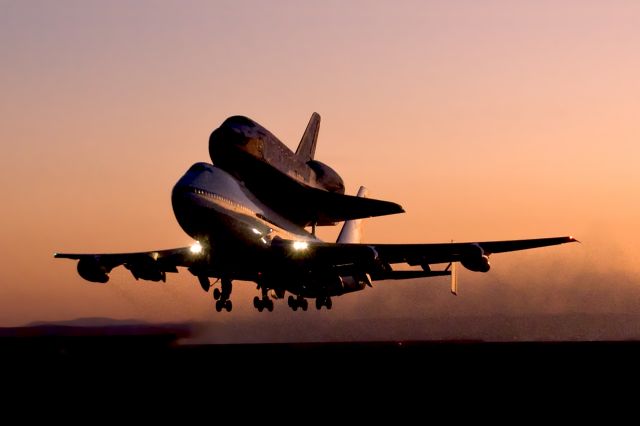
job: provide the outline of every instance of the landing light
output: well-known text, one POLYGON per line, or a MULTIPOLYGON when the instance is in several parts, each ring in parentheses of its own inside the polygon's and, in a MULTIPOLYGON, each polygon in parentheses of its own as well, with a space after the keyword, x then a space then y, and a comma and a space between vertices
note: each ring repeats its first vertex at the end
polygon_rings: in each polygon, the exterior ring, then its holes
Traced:
POLYGON ((308 243, 304 241, 295 241, 293 244, 293 249, 297 251, 299 251, 306 250, 308 247, 308 243))
POLYGON ((253 233, 257 235, 261 235, 261 233, 258 229, 254 228, 251 229, 253 233))
POLYGON ((201 253, 203 249, 201 244, 200 243, 196 241, 193 245, 190 246, 190 252, 194 254, 199 254, 201 253))

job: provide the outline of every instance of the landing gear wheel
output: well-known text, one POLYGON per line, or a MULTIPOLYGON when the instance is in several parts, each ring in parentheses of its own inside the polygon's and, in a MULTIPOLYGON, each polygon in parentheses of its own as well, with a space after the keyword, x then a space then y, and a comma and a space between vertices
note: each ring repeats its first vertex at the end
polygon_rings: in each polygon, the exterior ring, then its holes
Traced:
POLYGON ((292 308, 293 309, 295 305, 296 300, 295 299, 292 295, 290 295, 287 300, 288 304, 288 306, 292 308))
POLYGON ((269 301, 266 299, 261 299, 257 296, 255 296, 253 300, 253 304, 256 309, 260 312, 262 312, 266 306, 267 307, 268 307, 267 302, 269 301))
POLYGON ((213 292, 213 297, 215 300, 219 300, 221 296, 221 291, 217 288, 215 288, 213 292))
POLYGON ((266 300, 265 302, 267 310, 270 312, 272 312, 274 308, 274 304, 272 300, 266 300))
POLYGON ((325 305, 329 311, 330 310, 332 309, 332 301, 330 297, 327 297, 326 302, 325 300, 325 305))
POLYGON ((294 312, 298 310, 298 306, 297 304, 293 304, 292 306, 291 304, 291 307, 294 312))
POLYGON ((319 310, 322 308, 323 304, 322 298, 318 297, 317 299, 316 297, 315 303, 316 309, 319 310))
POLYGON ((227 312, 231 312, 232 308, 232 301, 227 299, 224 303, 224 308, 227 312))
POLYGON ((221 311, 223 307, 223 302, 219 300, 215 302, 215 308, 217 312, 221 312, 221 311))
POLYGON ((300 305, 303 311, 307 311, 308 309, 308 301, 306 299, 302 299, 301 303, 300 305))

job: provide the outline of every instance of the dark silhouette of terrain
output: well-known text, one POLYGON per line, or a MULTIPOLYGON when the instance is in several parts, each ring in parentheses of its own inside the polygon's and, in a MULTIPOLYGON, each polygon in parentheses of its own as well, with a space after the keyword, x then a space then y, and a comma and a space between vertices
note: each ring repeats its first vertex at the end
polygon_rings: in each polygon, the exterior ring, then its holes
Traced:
POLYGON ((634 377, 639 374, 640 342, 627 339, 637 334, 639 316, 613 315, 597 316, 575 315, 569 316, 507 318, 501 317, 443 319, 417 324, 406 319, 343 321, 335 319, 311 326, 313 321, 303 319, 287 326, 284 321, 232 321, 228 323, 152 324, 134 320, 120 321, 103 318, 87 318, 53 324, 33 323, 26 327, 0 328, 0 361, 6 386, 31 388, 32 383, 45 383, 55 391, 60 384, 65 384, 80 392, 84 389, 107 389, 106 383, 134 394, 158 390, 181 393, 194 387, 193 383, 205 384, 213 389, 236 389, 238 395, 253 389, 267 391, 280 382, 287 389, 315 389, 318 383, 327 383, 342 390, 372 387, 387 393, 407 386, 439 388, 437 384, 453 387, 457 383, 489 383, 531 380, 546 384, 559 378, 579 380, 575 383, 634 377), (550 336, 549 332, 566 341, 512 341, 525 336, 550 336), (606 340, 578 340, 583 336, 611 336, 606 340), (349 340, 349 336, 359 336, 360 341, 349 340), (465 333, 453 333, 456 327, 465 333))
POLYGON ((611 358, 619 365, 640 359, 640 315, 597 315, 575 314, 552 316, 435 318, 419 321, 406 319, 366 320, 343 321, 336 317, 320 323, 301 316, 299 321, 256 321, 238 320, 227 323, 151 324, 134 320, 114 320, 106 318, 86 318, 55 323, 33 323, 24 327, 0 328, 0 360, 9 365, 13 363, 35 365, 79 365, 86 362, 98 365, 111 365, 122 363, 141 369, 158 362, 183 368, 212 365, 233 366, 255 365, 306 369, 318 359, 322 368, 338 368, 350 364, 393 362, 396 368, 407 368, 412 365, 461 363, 469 367, 516 361, 533 354, 538 362, 573 363, 591 354, 601 359, 611 358))

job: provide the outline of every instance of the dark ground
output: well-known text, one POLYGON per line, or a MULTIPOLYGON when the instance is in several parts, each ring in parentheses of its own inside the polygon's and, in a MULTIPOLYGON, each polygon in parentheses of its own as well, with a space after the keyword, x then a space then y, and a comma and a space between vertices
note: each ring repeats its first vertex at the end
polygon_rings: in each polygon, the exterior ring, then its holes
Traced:
POLYGON ((77 416, 85 410, 91 413, 89 417, 79 416, 83 420, 101 418, 106 415, 130 419, 133 411, 141 420, 159 417, 162 422, 169 412, 184 420, 185 416, 212 418, 226 412, 236 417, 311 418, 321 415, 329 422, 346 413, 361 419, 363 415, 375 420, 382 412, 403 424, 418 416, 432 416, 435 408, 446 415, 463 413, 475 417, 479 414, 508 413, 516 406, 524 413, 560 408, 571 413, 577 407, 602 406, 602 396, 619 402, 632 399, 640 374, 640 341, 561 342, 399 341, 344 343, 219 344, 187 344, 191 330, 188 326, 152 327, 143 325, 94 327, 40 326, 0 330, 0 386, 6 396, 3 407, 19 407, 19 413, 77 416))
POLYGON ((29 327, 0 329, 0 362, 8 373, 37 371, 75 373, 91 370, 93 374, 116 370, 116 374, 134 373, 139 374, 160 372, 167 378, 192 374, 216 376, 216 378, 249 377, 266 374, 272 377, 289 377, 293 371, 318 377, 320 381, 341 371, 351 375, 400 380, 407 380, 452 375, 508 376, 512 374, 530 376, 558 374, 597 375, 637 375, 640 371, 640 341, 541 342, 425 341, 406 341, 260 344, 221 344, 201 345, 187 344, 191 331, 188 325, 164 326, 131 325, 125 326, 85 327, 40 325, 29 327))

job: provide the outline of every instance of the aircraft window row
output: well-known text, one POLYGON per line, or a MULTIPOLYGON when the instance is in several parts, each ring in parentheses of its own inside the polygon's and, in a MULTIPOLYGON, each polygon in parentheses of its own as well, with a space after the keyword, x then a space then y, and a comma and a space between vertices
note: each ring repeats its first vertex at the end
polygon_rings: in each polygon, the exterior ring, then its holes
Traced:
POLYGON ((193 192, 197 194, 205 196, 207 198, 215 200, 231 205, 236 208, 243 210, 249 213, 254 214, 253 210, 252 210, 245 206, 227 198, 211 192, 196 188, 193 188, 193 192))
POLYGON ((224 203, 229 204, 239 209, 249 213, 275 226, 279 227, 280 225, 266 217, 263 214, 254 212, 254 211, 243 205, 233 201, 227 198, 211 192, 196 188, 192 188, 193 192, 199 195, 202 195, 210 199, 216 200, 224 203))

